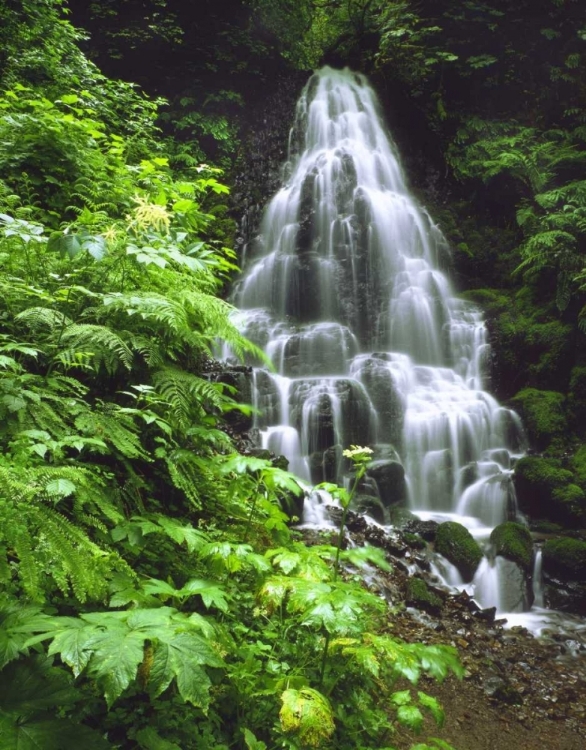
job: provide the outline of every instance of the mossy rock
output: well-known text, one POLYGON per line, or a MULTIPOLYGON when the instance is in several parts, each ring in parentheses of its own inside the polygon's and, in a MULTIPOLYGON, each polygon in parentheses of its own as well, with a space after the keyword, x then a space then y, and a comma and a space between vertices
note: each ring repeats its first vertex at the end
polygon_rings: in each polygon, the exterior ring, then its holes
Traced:
POLYGON ((492 532, 490 536, 490 542, 494 545, 496 553, 514 562, 527 572, 532 571, 533 553, 533 543, 530 531, 527 527, 515 522, 506 522, 497 526, 492 532))
POLYGON ((372 518, 376 521, 382 524, 386 524, 386 516, 385 509, 378 497, 364 494, 358 494, 352 499, 351 509, 360 514, 364 514, 372 518))
POLYGON ((410 511, 406 508, 399 506, 393 506, 388 509, 389 523, 394 526, 401 528, 414 521, 418 521, 418 518, 410 511))
POLYGON ((403 532, 401 536, 402 540, 413 549, 423 549, 426 547, 426 543, 418 533, 403 532))
POLYGON ((572 458, 572 467, 576 475, 577 483, 586 488, 586 445, 582 445, 572 458))
POLYGON ((408 579, 406 593, 406 601, 407 605, 416 607, 418 609, 426 611, 432 614, 438 614, 442 607, 443 603, 440 597, 432 591, 422 579, 415 577, 408 579))
POLYGON ((586 520, 586 496, 582 488, 572 483, 565 486, 554 489, 552 496, 555 506, 561 517, 568 519, 568 523, 574 521, 584 527, 586 520))
POLYGON ((503 312, 510 307, 511 301, 510 297, 501 290, 481 288, 464 291, 460 296, 465 299, 471 302, 476 303, 489 315, 493 315, 503 312))
POLYGON ((569 324, 563 323, 558 320, 551 320, 543 322, 534 322, 528 327, 526 340, 529 350, 529 372, 532 382, 539 384, 542 388, 559 388, 561 383, 567 383, 569 376, 569 365, 572 361, 571 353, 573 345, 574 333, 573 327, 569 324))
POLYGON ((563 531, 563 527, 560 524, 549 521, 543 520, 538 520, 530 522, 530 529, 532 533, 543 535, 559 534, 563 531))
POLYGON ((573 368, 570 374, 570 378, 568 398, 568 410, 572 424, 577 433, 583 437, 586 433, 586 367, 581 366, 573 368))
POLYGON ((456 522, 449 521, 439 525, 435 542, 435 549, 458 568, 465 582, 471 581, 477 568, 483 556, 482 550, 470 533, 464 526, 456 522))
POLYGON ((543 548, 543 571, 552 576, 557 577, 565 581, 571 581, 586 582, 586 541, 564 537, 547 541, 543 548))
POLYGON ((567 420, 565 414, 565 395, 555 391, 546 391, 533 388, 525 388, 517 393, 511 400, 512 406, 520 413, 527 431, 529 439, 532 445, 540 450, 544 450, 549 447, 554 440, 560 441, 568 430, 567 420))
POLYGON ((581 526, 585 525, 586 499, 583 492, 574 482, 574 474, 563 467, 560 460, 535 456, 525 456, 516 463, 514 480, 518 503, 521 510, 532 518, 539 518, 570 526, 581 526))

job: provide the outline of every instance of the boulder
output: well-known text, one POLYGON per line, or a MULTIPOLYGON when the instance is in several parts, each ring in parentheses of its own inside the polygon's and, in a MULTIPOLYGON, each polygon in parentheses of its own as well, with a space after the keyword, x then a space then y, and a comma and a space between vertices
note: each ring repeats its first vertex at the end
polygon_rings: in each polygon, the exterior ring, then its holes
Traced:
POLYGON ((543 563, 544 593, 546 604, 550 607, 582 616, 586 615, 586 541, 565 537, 549 540, 543 546, 543 563))
POLYGON ((543 547, 543 571, 567 581, 575 581, 586 582, 586 541, 565 537, 556 539, 548 540, 543 547))
POLYGON ((457 522, 449 521, 439 525, 435 542, 435 550, 457 567, 465 582, 471 582, 483 556, 481 548, 466 528, 457 522))
POLYGON ((404 503, 407 497, 407 489, 405 479, 405 472, 404 468, 400 462, 393 460, 374 461, 368 469, 368 476, 372 478, 376 481, 378 487, 380 499, 383 505, 387 507, 393 505, 404 503))
POLYGON ((435 615, 439 614, 443 605, 442 599, 420 578, 414 577, 408 579, 406 590, 406 604, 435 615))
POLYGON ((439 526, 438 522, 432 520, 424 521, 414 517, 403 526, 404 531, 409 533, 416 534, 425 540, 430 542, 434 542, 436 538, 437 532, 439 526))
POLYGON ((553 458, 546 458, 539 456, 525 456, 518 461, 515 467, 514 481, 519 508, 531 518, 540 518, 564 525, 583 527, 586 523, 586 497, 580 487, 574 484, 574 474, 563 467, 561 461, 553 458))
POLYGON ((372 495, 356 493, 352 501, 351 509, 356 512, 366 515, 373 519, 379 523, 384 524, 387 522, 385 509, 378 497, 372 495))
POLYGON ((512 405, 521 415, 531 443, 540 450, 544 450, 555 440, 561 439, 568 430, 567 420, 565 416, 565 395, 556 391, 549 391, 532 388, 525 388, 517 393, 511 401, 512 405))
POLYGON ((490 541, 495 548, 496 555, 500 555, 517 564, 526 573, 531 573, 533 564, 533 543, 530 531, 527 527, 515 522, 506 522, 495 527, 490 536, 490 541))

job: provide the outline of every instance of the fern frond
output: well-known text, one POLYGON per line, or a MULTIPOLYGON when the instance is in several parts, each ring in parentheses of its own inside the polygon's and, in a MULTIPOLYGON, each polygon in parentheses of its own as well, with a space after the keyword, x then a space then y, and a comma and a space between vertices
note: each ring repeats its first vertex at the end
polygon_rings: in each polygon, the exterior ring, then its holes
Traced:
POLYGON ((18 568, 23 587, 25 591, 31 599, 38 601, 42 599, 40 581, 40 571, 33 553, 34 542, 27 527, 21 527, 18 532, 14 537, 13 542, 14 550, 19 562, 18 568))
POLYGON ((160 395, 169 405, 172 414, 179 424, 186 428, 199 421, 206 412, 214 409, 220 410, 232 401, 222 394, 222 386, 205 380, 179 368, 167 367, 155 373, 153 380, 155 388, 160 395))
POLYGON ((62 312, 48 308, 42 307, 30 307, 15 316, 16 320, 24 323, 33 331, 37 332, 45 329, 51 332, 58 330, 64 326, 72 325, 73 321, 62 312))
POLYGON ((77 599, 82 603, 89 598, 94 599, 102 598, 106 594, 107 587, 100 570, 95 562, 95 558, 103 557, 106 553, 91 541, 84 532, 59 513, 45 506, 39 505, 33 511, 39 522, 39 538, 48 544, 47 555, 52 564, 59 567, 68 580, 77 599))
POLYGON ((61 341, 73 351, 83 354, 92 353, 94 365, 97 370, 102 364, 109 373, 114 373, 120 365, 130 371, 133 363, 133 354, 127 345, 120 336, 106 326, 91 324, 73 324, 65 328, 61 336, 61 341))
POLYGON ((75 421, 75 426, 83 434, 89 437, 96 437, 109 444, 124 457, 130 459, 137 459, 150 460, 149 456, 143 449, 138 432, 138 428, 130 415, 123 413, 120 407, 114 404, 98 403, 96 409, 82 413, 75 421))
POLYGON ((175 450, 165 458, 168 471, 174 486, 182 492, 183 492, 194 508, 198 510, 202 508, 202 495, 199 489, 205 481, 209 463, 189 451, 181 450, 175 450))
POLYGON ((186 311, 181 302, 157 293, 137 292, 130 294, 112 294, 104 296, 104 306, 116 310, 122 311, 131 316, 136 316, 143 320, 152 322, 176 334, 180 334, 189 331, 189 323, 186 311))
POLYGON ((141 356, 149 367, 155 369, 161 367, 164 362, 163 352, 157 340, 143 336, 133 336, 128 341, 130 347, 141 356))

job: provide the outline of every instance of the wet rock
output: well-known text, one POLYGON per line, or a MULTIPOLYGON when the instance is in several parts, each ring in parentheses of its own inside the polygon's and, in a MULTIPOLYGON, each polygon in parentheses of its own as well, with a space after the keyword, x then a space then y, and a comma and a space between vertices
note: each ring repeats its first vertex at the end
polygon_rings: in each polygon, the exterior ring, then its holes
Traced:
POLYGON ((561 611, 582 616, 586 616, 586 584, 573 581, 563 581, 554 577, 544 574, 544 599, 547 607, 561 611))
POLYGON ((462 525, 456 522, 449 521, 439 525, 437 532, 435 543, 436 550, 457 567, 466 582, 471 581, 478 566, 483 557, 481 549, 468 530, 462 525))
POLYGON ((364 514, 370 517, 383 525, 386 521, 385 509, 378 497, 370 495, 357 494, 353 499, 352 504, 352 509, 358 513, 364 514))
POLYGON ((490 541, 494 546, 496 554, 504 557, 520 566, 527 573, 531 573, 533 562, 533 544, 531 534, 527 527, 515 522, 506 522, 495 527, 490 536, 490 541))
POLYGON ((339 479, 340 469, 342 457, 342 447, 339 445, 334 445, 324 451, 315 451, 310 454, 309 459, 309 465, 312 481, 317 484, 323 482, 331 482, 336 483, 339 479))
POLYGON ((492 607, 480 610, 479 610, 473 614, 478 619, 485 621, 489 624, 493 624, 495 620, 496 614, 496 607, 492 607))
POLYGON ((382 442, 387 441, 399 446, 401 443, 404 419, 405 407, 404 399, 397 388, 393 375, 382 355, 374 355, 365 360, 356 375, 361 380, 379 417, 378 440, 382 442))
POLYGON ((432 521, 422 521, 416 518, 412 518, 403 526, 403 530, 406 532, 418 535, 425 540, 430 542, 434 542, 437 534, 437 530, 439 526, 439 523, 432 521))
POLYGON ((381 501, 383 505, 388 506, 405 502, 407 496, 404 467, 397 461, 393 460, 375 461, 368 470, 368 475, 376 481, 378 488, 381 501))
POLYGON ((426 548, 426 544, 422 537, 418 534, 407 532, 403 532, 400 536, 404 543, 410 546, 412 549, 421 550, 426 548))
POLYGON ((406 605, 415 607, 431 614, 438 614, 441 612, 443 601, 421 578, 413 577, 408 580, 406 588, 406 605))
POLYGON ((544 518, 552 522, 573 527, 584 527, 586 523, 586 498, 582 489, 573 483, 574 479, 572 472, 564 468, 560 460, 538 456, 525 456, 517 462, 515 469, 515 487, 520 510, 535 518, 544 518))
POLYGON ((553 608, 563 611, 586 616, 586 542, 576 539, 564 537, 547 541, 543 548, 543 572, 545 588, 544 594, 547 605, 553 608))
POLYGON ((483 688, 486 695, 495 700, 509 704, 523 704, 522 696, 514 689, 508 681, 501 676, 495 673, 490 673, 483 679, 483 688))

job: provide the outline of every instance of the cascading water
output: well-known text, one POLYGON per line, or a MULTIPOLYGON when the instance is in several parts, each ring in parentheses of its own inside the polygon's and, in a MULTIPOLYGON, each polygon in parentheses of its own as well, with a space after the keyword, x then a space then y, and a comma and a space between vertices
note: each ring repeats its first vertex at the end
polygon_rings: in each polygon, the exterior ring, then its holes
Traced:
MULTIPOLYGON (((516 518, 515 495, 510 477, 513 458, 523 451, 523 430, 516 413, 503 407, 483 389, 483 366, 488 348, 482 314, 474 306, 455 297, 445 270, 449 254, 444 236, 408 190, 395 146, 383 127, 375 94, 363 76, 326 67, 311 77, 298 102, 284 184, 268 206, 256 245, 234 295, 244 333, 265 350, 277 372, 255 368, 253 392, 264 446, 289 457, 291 470, 309 482, 344 481, 343 448, 355 444, 373 447, 375 459, 358 501, 381 523, 389 522, 389 507, 401 501, 424 519, 458 520, 483 542, 496 524, 516 518)), ((482 563, 474 583, 482 604, 503 607, 502 558, 482 563)), ((319 492, 306 505, 306 521, 321 520, 319 492)), ((516 609, 528 604, 518 599, 516 609)))

